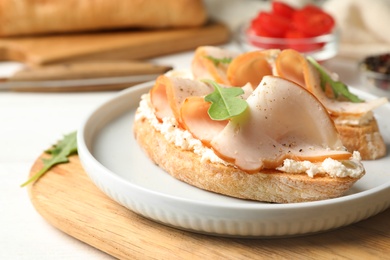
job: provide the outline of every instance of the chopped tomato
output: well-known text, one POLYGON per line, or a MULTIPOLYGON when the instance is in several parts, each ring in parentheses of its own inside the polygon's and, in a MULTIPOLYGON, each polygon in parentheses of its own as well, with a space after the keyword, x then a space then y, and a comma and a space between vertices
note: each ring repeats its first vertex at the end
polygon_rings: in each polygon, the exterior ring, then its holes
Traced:
POLYGON ((292 18, 293 14, 296 10, 292 7, 285 3, 278 1, 273 1, 272 4, 272 11, 273 13, 278 15, 289 19, 292 18))
POLYGON ((268 32, 268 34, 278 38, 283 36, 290 27, 291 23, 287 18, 274 14, 266 12, 260 12, 257 18, 256 17, 257 22, 254 24, 258 25, 255 27, 261 27, 264 31, 268 32))
MULTIPOLYGON (((331 33, 335 24, 333 17, 315 5, 307 5, 300 9, 296 9, 280 1, 272 1, 272 12, 267 12, 261 11, 256 18, 252 20, 251 26, 247 32, 250 35, 254 35, 272 38, 285 38, 292 39, 309 38, 326 34, 331 33)), ((302 52, 312 51, 323 47, 324 43, 305 44, 291 44, 288 46, 284 45, 267 43, 262 41, 257 41, 252 38, 250 41, 254 45, 264 49, 277 48, 283 49, 288 48, 292 48, 302 52)))
POLYGON ((309 5, 297 11, 293 15, 293 23, 296 29, 297 29, 310 36, 317 36, 325 34, 330 33, 334 26, 335 22, 333 18, 328 14, 315 6, 309 5))

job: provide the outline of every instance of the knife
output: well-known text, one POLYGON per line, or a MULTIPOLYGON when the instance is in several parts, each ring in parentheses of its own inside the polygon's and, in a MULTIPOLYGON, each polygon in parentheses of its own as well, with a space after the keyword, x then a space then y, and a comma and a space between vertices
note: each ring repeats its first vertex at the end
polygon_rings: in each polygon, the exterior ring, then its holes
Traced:
POLYGON ((3 78, 0 84, 0 91, 48 92, 60 92, 118 90, 122 89, 144 82, 154 80, 160 75, 172 69, 172 67, 163 65, 156 65, 148 62, 130 61, 105 61, 101 62, 87 62, 67 63, 26 68, 19 71, 7 78, 3 78))

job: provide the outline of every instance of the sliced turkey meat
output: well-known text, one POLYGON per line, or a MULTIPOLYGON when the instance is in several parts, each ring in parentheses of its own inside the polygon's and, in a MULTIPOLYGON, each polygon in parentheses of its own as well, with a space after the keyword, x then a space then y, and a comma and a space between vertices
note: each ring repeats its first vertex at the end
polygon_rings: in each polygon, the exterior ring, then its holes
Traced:
POLYGON ((327 158, 332 158, 338 160, 347 160, 351 157, 351 153, 347 152, 341 142, 334 124, 327 111, 319 101, 308 91, 302 87, 290 81, 275 76, 264 76, 260 84, 247 100, 249 106, 245 113, 230 120, 226 127, 211 141, 211 145, 216 154, 226 161, 234 163, 239 168, 248 172, 256 172, 263 169, 274 169, 283 164, 284 159, 305 160, 313 162, 321 162, 327 158))
POLYGON ((212 46, 201 46, 196 49, 194 57, 192 61, 191 68, 194 79, 202 80, 207 79, 213 80, 220 84, 230 85, 229 81, 227 77, 227 70, 230 60, 239 55, 236 52, 212 46))
POLYGON ((213 91, 213 87, 201 81, 197 81, 185 78, 177 77, 169 77, 164 75, 158 77, 154 86, 150 92, 150 96, 151 102, 155 110, 155 114, 158 119, 162 122, 162 118, 167 117, 174 116, 179 123, 181 122, 180 117, 180 108, 182 104, 187 97, 194 96, 204 96, 213 91))
POLYGON ((276 75, 293 81, 300 85, 305 87, 316 96, 333 116, 350 115, 361 116, 388 102, 387 98, 383 97, 365 102, 355 103, 348 101, 339 101, 328 97, 325 91, 321 87, 321 81, 319 73, 313 65, 301 54, 296 51, 288 49, 281 52, 276 60, 276 75))
POLYGON ((205 101, 203 97, 189 97, 183 102, 181 109, 181 116, 182 126, 192 134, 196 138, 202 141, 206 146, 210 146, 210 143, 213 138, 220 133, 227 124, 229 120, 216 121, 211 119, 208 114, 208 110, 211 104, 211 103, 205 101))
POLYGON ((265 75, 273 75, 273 65, 275 60, 280 52, 280 50, 272 49, 271 50, 247 52, 235 57, 229 65, 227 72, 227 76, 231 85, 236 86, 243 86, 249 82, 255 89, 258 85, 262 79, 265 75))

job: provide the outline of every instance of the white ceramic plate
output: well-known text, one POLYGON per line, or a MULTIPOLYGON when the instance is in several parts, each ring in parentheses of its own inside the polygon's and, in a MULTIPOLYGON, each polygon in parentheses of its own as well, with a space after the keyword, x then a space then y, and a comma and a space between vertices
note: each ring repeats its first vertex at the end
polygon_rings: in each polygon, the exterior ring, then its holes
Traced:
MULTIPOLYGON (((368 173, 353 186, 346 196, 338 198, 315 202, 284 204, 270 204, 236 199, 201 190, 173 178, 150 161, 139 147, 133 137, 132 128, 134 113, 142 94, 147 92, 152 84, 149 82, 120 92, 117 96, 97 108, 87 119, 78 131, 78 151, 83 166, 94 183, 105 193, 120 204, 137 213, 155 221, 181 229, 197 232, 223 236, 250 237, 275 237, 301 235, 324 231, 351 224, 374 215, 388 208, 390 204, 390 156, 374 161, 363 162, 368 173)), ((375 111, 383 135, 389 150, 390 138, 390 105, 385 105, 375 111)), ((363 92, 355 90, 359 96, 367 99, 374 98, 363 92)))

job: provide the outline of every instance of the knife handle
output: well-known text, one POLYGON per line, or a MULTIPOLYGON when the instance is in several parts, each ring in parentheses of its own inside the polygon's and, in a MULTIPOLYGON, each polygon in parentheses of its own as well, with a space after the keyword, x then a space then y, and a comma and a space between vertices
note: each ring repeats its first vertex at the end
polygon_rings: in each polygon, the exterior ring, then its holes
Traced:
POLYGON ((173 68, 169 66, 157 65, 147 62, 135 61, 104 61, 100 62, 83 62, 67 63, 51 65, 46 65, 34 67, 29 67, 17 72, 6 80, 9 81, 33 81, 56 80, 85 79, 94 78, 100 78, 115 77, 137 75, 158 74, 162 74, 173 68))

